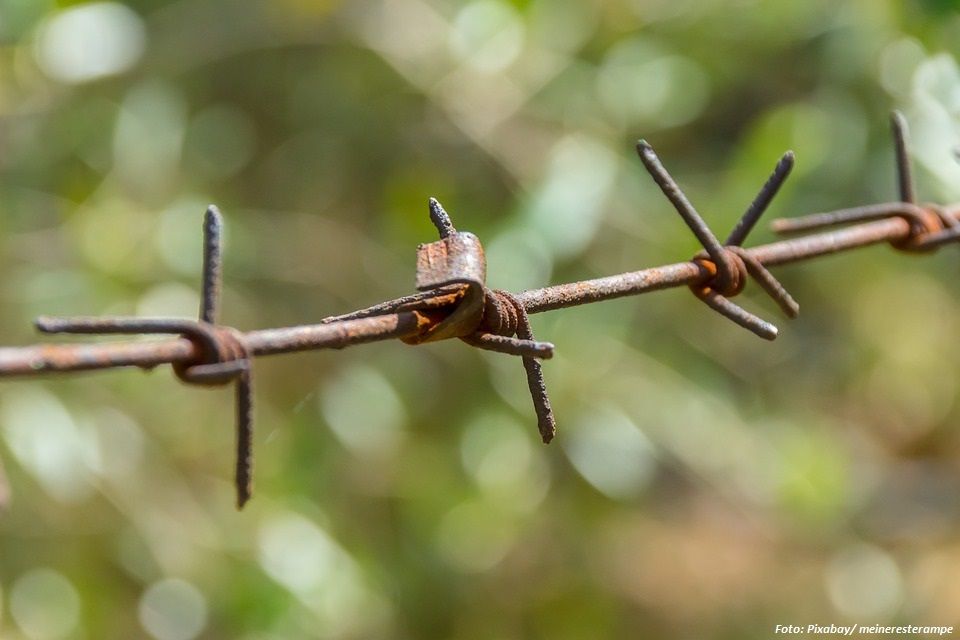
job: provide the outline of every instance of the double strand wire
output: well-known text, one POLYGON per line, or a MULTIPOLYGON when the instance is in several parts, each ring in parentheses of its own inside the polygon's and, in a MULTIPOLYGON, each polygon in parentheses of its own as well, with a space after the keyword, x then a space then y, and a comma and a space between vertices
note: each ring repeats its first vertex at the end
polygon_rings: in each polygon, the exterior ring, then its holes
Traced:
MULTIPOLYGON (((924 253, 960 239, 960 206, 917 205, 904 116, 895 112, 891 119, 895 150, 899 200, 774 221, 771 226, 779 233, 814 232, 806 235, 748 248, 742 245, 787 178, 795 160, 791 151, 786 153, 722 245, 646 141, 636 145, 643 165, 704 248, 692 260, 610 276, 513 293, 491 290, 478 281, 481 305, 442 337, 459 337, 472 346, 522 357, 543 440, 548 443, 556 428, 539 360, 553 355, 553 344, 535 341, 527 315, 687 285, 701 301, 725 317, 765 339, 775 339, 777 328, 729 300, 742 290, 751 276, 789 317, 796 317, 799 307, 767 268, 886 242, 903 251, 924 253)), ((204 255, 199 319, 109 317, 39 318, 35 325, 44 333, 109 334, 173 334, 177 337, 148 342, 122 342, 87 344, 57 344, 0 348, 0 377, 59 373, 133 366, 147 369, 170 363, 180 379, 189 384, 218 385, 233 383, 236 389, 237 443, 235 476, 238 509, 246 503, 252 492, 252 358, 297 351, 341 348, 396 338, 416 345, 455 316, 467 297, 465 284, 442 285, 313 324, 241 332, 219 323, 222 264, 222 218, 214 206, 204 216, 204 255)), ((430 214, 443 242, 458 234, 444 208, 431 198, 430 214)), ((478 260, 484 258, 477 242, 478 260)))

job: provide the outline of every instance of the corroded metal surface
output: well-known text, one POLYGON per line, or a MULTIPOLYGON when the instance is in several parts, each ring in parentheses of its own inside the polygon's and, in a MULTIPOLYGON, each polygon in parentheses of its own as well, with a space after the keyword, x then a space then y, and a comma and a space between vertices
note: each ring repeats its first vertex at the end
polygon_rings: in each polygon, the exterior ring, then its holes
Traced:
POLYGON ((241 332, 219 323, 222 217, 213 206, 204 215, 204 251, 201 308, 197 319, 141 318, 39 318, 37 328, 49 333, 112 334, 172 334, 178 336, 154 341, 48 345, 0 349, 0 376, 21 376, 133 366, 147 369, 168 363, 187 384, 235 384, 237 400, 237 444, 235 476, 238 508, 248 500, 252 492, 253 357, 317 349, 334 349, 395 338, 414 344, 457 337, 474 347, 522 357, 542 441, 549 442, 557 430, 539 360, 552 357, 554 345, 535 340, 527 315, 685 285, 712 309, 763 338, 774 339, 778 328, 731 302, 752 277, 789 318, 797 315, 798 305, 768 268, 885 242, 900 250, 921 253, 960 240, 960 206, 917 205, 908 154, 904 119, 895 113, 891 121, 897 160, 897 192, 902 200, 774 221, 773 228, 781 233, 814 232, 808 235, 748 248, 742 245, 790 173, 794 160, 793 152, 786 152, 722 245, 648 144, 641 141, 637 148, 644 166, 704 248, 690 261, 515 293, 487 289, 485 256, 479 240, 472 234, 457 231, 445 209, 434 198, 429 201, 430 216, 441 239, 418 247, 416 285, 420 292, 342 315, 328 317, 316 324, 241 332))
POLYGON ((486 263, 483 249, 478 238, 472 233, 455 231, 448 217, 437 224, 442 237, 439 241, 419 245, 417 253, 416 288, 424 292, 452 285, 462 285, 459 300, 444 319, 426 331, 406 340, 413 344, 465 336, 474 333, 481 321, 484 302, 484 293, 486 274, 486 263))

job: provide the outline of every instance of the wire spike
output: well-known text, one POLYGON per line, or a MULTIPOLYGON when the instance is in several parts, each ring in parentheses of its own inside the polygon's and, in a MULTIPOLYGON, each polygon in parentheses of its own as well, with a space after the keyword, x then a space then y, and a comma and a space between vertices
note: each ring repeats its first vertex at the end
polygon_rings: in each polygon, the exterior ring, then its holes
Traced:
POLYGON ((64 326, 66 326, 64 319, 55 317, 45 316, 39 316, 34 321, 35 328, 42 333, 53 334, 65 332, 64 326))
POLYGON ((253 387, 251 371, 248 366, 236 379, 235 388, 236 418, 236 445, 235 476, 236 506, 238 510, 242 509, 252 496, 253 488, 253 387))
POLYGON ((795 162, 795 153, 789 149, 779 160, 770 176, 762 187, 753 201, 732 231, 724 244, 740 246, 745 240, 791 173, 795 162))
POLYGON ((694 291, 699 298, 711 308, 740 326, 752 332, 761 338, 772 341, 778 336, 778 328, 772 324, 747 311, 716 291, 706 287, 702 287, 694 291))
POLYGON ((907 122, 902 112, 895 110, 891 112, 890 120, 891 130, 894 141, 897 172, 898 190, 900 201, 910 203, 916 203, 915 189, 912 174, 912 166, 908 146, 908 127, 907 122))
POLYGON ((641 139, 637 144, 637 151, 645 167, 658 186, 677 211, 711 257, 716 260, 721 260, 722 247, 717 239, 704 220, 663 165, 653 148, 649 143, 641 139))
POLYGON ((216 324, 219 316, 220 298, 222 279, 222 243, 223 221, 222 215, 216 206, 211 204, 207 209, 204 215, 203 226, 203 255, 201 305, 199 317, 202 322, 216 324))
POLYGON ((734 247, 734 251, 743 261, 748 272, 761 286, 764 290, 778 305, 788 318, 796 318, 799 314, 799 305, 784 287, 765 266, 748 252, 740 247, 734 247))
POLYGON ((443 207, 436 198, 430 197, 429 202, 430 217, 432 222, 437 229, 441 238, 445 238, 457 232, 452 222, 450 217, 443 207))
POLYGON ((533 340, 529 340, 483 332, 478 332, 460 339, 472 346, 485 350, 517 356, 527 356, 540 359, 549 359, 553 357, 555 347, 552 343, 533 340))

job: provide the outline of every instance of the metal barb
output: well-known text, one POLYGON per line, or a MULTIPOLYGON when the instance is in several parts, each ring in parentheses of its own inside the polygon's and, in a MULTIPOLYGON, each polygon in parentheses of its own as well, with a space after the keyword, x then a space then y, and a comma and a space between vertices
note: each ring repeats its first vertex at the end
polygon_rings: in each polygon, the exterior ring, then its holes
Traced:
POLYGON ((909 232, 904 238, 893 238, 889 241, 895 248, 906 251, 929 251, 960 238, 960 229, 955 216, 947 213, 935 205, 916 206, 916 196, 908 145, 908 129, 906 120, 901 112, 895 110, 891 113, 890 122, 894 145, 897 173, 897 187, 900 200, 896 202, 861 206, 820 213, 810 214, 796 218, 774 220, 771 226, 777 233, 790 233, 815 230, 837 225, 859 223, 896 217, 905 221, 909 226, 909 232))
POLYGON ((638 153, 649 173, 705 248, 705 254, 698 255, 694 260, 702 262, 708 256, 717 272, 716 278, 707 283, 692 284, 691 289, 696 296, 717 312, 764 339, 774 340, 778 332, 776 327, 730 301, 729 297, 737 294, 742 290, 747 273, 758 280, 763 288, 781 307, 789 317, 795 317, 799 308, 783 287, 762 264, 741 251, 740 247, 771 202, 788 176, 794 164, 794 153, 788 150, 779 160, 772 173, 730 234, 725 245, 721 246, 712 231, 665 169, 650 145, 642 139, 637 146, 638 153))
POLYGON ((217 385, 235 382, 236 426, 237 452, 235 467, 236 505, 240 510, 252 496, 253 444, 253 415, 252 374, 249 351, 241 334, 229 328, 217 326, 222 276, 222 217, 216 207, 211 205, 205 212, 203 224, 203 267, 201 304, 198 321, 174 318, 94 317, 57 318, 41 317, 36 320, 36 328, 45 333, 100 334, 168 334, 181 335, 195 343, 200 357, 195 361, 188 363, 173 363, 175 373, 186 384, 217 385))
POLYGON ((767 340, 774 340, 778 334, 778 328, 735 304, 727 298, 708 287, 694 288, 694 293, 711 308, 738 325, 767 340))
MULTIPOLYGON (((522 361, 526 374, 528 384, 538 420, 538 429, 542 440, 546 445, 553 439, 556 433, 557 427, 551 404, 547 392, 541 364, 536 358, 524 355, 522 361)), ((513 294, 503 291, 495 292, 506 299, 513 307, 516 312, 518 321, 516 332, 518 338, 527 341, 535 341, 526 309, 513 294)))
POLYGON ((768 207, 791 172, 795 162, 795 156, 793 151, 787 151, 778 162, 769 178, 762 187, 758 194, 727 238, 725 245, 741 246, 747 237, 768 207))
POLYGON ((915 189, 912 176, 912 164, 909 156, 908 141, 908 126, 904 116, 898 109, 891 112, 890 120, 891 130, 894 141, 897 172, 898 193, 902 202, 915 203, 916 199, 915 189))
POLYGON ((441 238, 447 238, 457 232, 449 216, 437 199, 430 197, 429 202, 430 218, 437 229, 441 238))
POLYGON ((724 255, 722 247, 714 234, 686 196, 682 190, 665 168, 650 144, 643 140, 637 142, 637 151, 644 165, 651 176, 691 230, 717 266, 722 280, 730 282, 736 277, 732 268, 724 255))
POLYGON ((786 290, 783 286, 766 268, 761 262, 747 251, 740 247, 730 247, 743 261, 749 274, 756 280, 770 297, 775 300, 785 314, 790 318, 796 318, 799 314, 799 305, 786 290))
POLYGON ((236 439, 235 478, 236 506, 238 510, 242 509, 252 496, 253 488, 253 386, 252 375, 249 367, 245 367, 237 377, 235 387, 236 418, 237 422, 236 439))
POLYGON ((222 216, 216 206, 210 204, 205 213, 203 223, 203 251, 201 305, 199 317, 201 321, 213 324, 217 323, 219 315, 220 299, 222 276, 222 241, 223 221, 222 216))
POLYGON ((463 337, 462 340, 475 347, 482 349, 509 355, 529 357, 541 359, 549 359, 553 357, 555 346, 551 343, 500 335, 484 332, 479 332, 463 337))

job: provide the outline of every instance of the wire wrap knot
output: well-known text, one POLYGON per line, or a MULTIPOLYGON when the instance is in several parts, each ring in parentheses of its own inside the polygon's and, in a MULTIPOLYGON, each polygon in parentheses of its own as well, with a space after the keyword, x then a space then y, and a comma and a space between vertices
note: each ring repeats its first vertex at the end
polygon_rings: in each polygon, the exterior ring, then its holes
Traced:
POLYGON ((748 276, 747 267, 740 253, 732 247, 724 247, 719 259, 725 263, 722 268, 709 255, 705 250, 697 253, 691 260, 711 275, 710 279, 702 283, 689 285, 696 292, 708 289, 727 297, 733 297, 742 292, 745 287, 748 276))
POLYGON ((172 367, 177 377, 185 383, 209 386, 225 385, 232 381, 243 372, 249 369, 250 353, 244 341, 242 333, 232 327, 208 324, 201 322, 191 322, 191 328, 180 335, 195 343, 201 355, 197 362, 174 363, 172 367))

